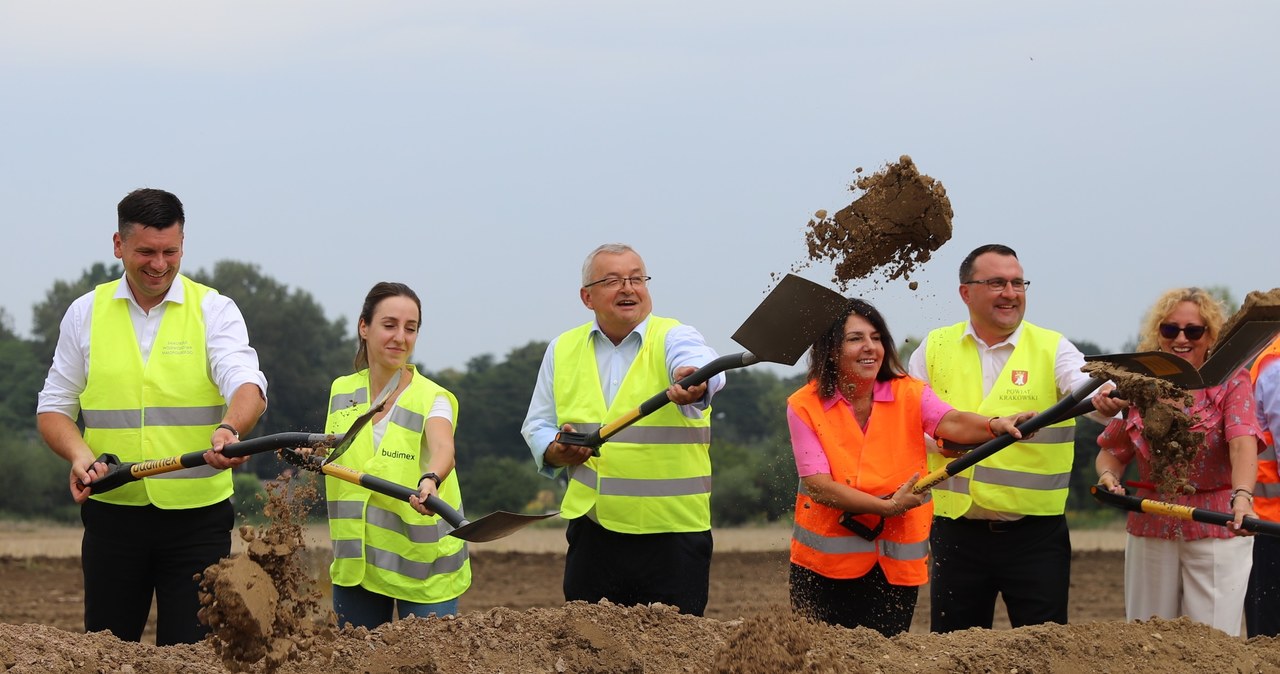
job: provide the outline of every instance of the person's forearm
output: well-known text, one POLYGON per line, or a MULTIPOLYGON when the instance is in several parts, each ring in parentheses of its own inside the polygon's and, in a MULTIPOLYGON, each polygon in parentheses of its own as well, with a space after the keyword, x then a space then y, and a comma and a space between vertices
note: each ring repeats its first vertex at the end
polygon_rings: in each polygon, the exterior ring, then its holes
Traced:
POLYGON ((1098 474, 1100 482, 1104 474, 1111 474, 1117 484, 1121 484, 1121 477, 1126 466, 1119 459, 1109 452, 1105 450, 1100 450, 1095 460, 1095 468, 1098 474))
POLYGON ((95 458, 92 449, 87 445, 74 421, 65 415, 57 412, 45 412, 37 415, 37 427, 44 441, 55 454, 72 464, 88 465, 95 458))
POLYGON ((1238 437, 1229 441, 1229 454, 1231 465, 1232 489, 1245 489, 1252 493, 1255 489, 1257 473, 1257 439, 1252 435, 1238 437))
POLYGON ((265 410, 265 400, 261 391, 256 384, 246 383, 237 388, 228 404, 228 408, 222 422, 231 425, 238 433, 242 437, 246 436, 255 426, 261 415, 265 410))

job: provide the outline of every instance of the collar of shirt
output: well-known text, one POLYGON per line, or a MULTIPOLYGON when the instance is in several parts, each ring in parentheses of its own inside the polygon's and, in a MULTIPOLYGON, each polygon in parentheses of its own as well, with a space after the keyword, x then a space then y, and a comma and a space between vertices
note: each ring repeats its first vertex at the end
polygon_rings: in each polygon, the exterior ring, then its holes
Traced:
POLYGON ((981 349, 990 350, 1007 346, 1012 349, 1017 346, 1023 325, 1021 321, 1012 334, 1004 340, 991 345, 986 344, 981 338, 979 338, 974 330, 971 320, 966 325, 962 338, 970 336, 981 349))
MULTIPOLYGON (((182 304, 185 297, 185 291, 181 275, 175 275, 174 280, 161 303, 161 305, 168 302, 182 304)), ((130 302, 134 307, 140 311, 142 310, 133 293, 126 274, 126 276, 122 276, 121 282, 117 288, 114 297, 116 299, 124 299, 130 302)))
MULTIPOLYGON (((888 381, 876 381, 873 387, 873 393, 872 398, 873 402, 892 402, 894 398, 891 383, 888 381)), ((843 402, 851 407, 853 406, 845 397, 839 387, 837 387, 834 395, 823 401, 824 410, 830 410, 833 406, 839 402, 843 402)))
MULTIPOLYGON (((617 346, 619 347, 626 342, 634 337, 638 343, 637 347, 643 343, 647 328, 649 317, 645 317, 617 346)), ((613 346, 611 341, 603 332, 599 325, 598 321, 593 320, 593 326, 591 332, 593 338, 598 335, 599 339, 603 340, 611 346, 613 346)))

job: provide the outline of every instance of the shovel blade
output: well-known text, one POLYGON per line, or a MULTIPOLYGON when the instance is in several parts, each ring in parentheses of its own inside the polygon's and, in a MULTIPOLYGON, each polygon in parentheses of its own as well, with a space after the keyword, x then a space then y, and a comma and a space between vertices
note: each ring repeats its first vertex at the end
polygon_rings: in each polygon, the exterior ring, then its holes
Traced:
POLYGON ((1254 359, 1280 332, 1280 320, 1259 321, 1249 320, 1237 326, 1226 338, 1215 343, 1211 354, 1199 371, 1206 387, 1219 385, 1234 375, 1236 371, 1254 359))
POLYGON ((530 524, 558 515, 559 511, 537 515, 520 514, 503 511, 497 511, 474 521, 468 522, 450 532, 449 535, 471 542, 487 542, 503 538, 530 524))
POLYGON ((1185 360, 1173 354, 1164 352, 1143 352, 1086 356, 1085 361, 1101 361, 1117 365, 1131 372, 1151 377, 1164 379, 1178 387, 1188 390, 1219 386, 1260 353, 1280 332, 1280 321, 1247 320, 1237 324, 1228 337, 1216 343, 1210 356, 1198 370, 1185 360))
POLYGON ((1203 388, 1204 384, 1198 371, 1186 360, 1170 353, 1154 351, 1145 352, 1091 355, 1085 357, 1085 362, 1103 362, 1118 366, 1132 373, 1166 380, 1180 388, 1189 390, 1203 388))
POLYGON ((793 274, 787 274, 745 321, 732 336, 733 340, 744 347, 760 360, 793 366, 813 343, 845 310, 848 300, 838 292, 793 274))

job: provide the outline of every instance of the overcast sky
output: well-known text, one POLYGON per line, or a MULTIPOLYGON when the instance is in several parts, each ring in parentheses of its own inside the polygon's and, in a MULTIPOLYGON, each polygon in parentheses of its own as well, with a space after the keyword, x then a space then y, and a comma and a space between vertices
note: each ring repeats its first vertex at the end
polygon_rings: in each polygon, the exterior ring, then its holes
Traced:
MULTIPOLYGON (((21 335, 29 335, 32 307, 57 280, 72 280, 94 262, 110 262, 116 202, 134 187, 157 187, 176 192, 187 208, 185 270, 208 269, 221 258, 250 262, 281 283, 313 293, 330 317, 354 321, 364 294, 376 280, 402 280, 417 290, 424 301, 424 330, 415 359, 432 369, 463 366, 470 358, 546 339, 590 318, 577 293, 583 256, 601 242, 632 243, 647 261, 656 312, 693 324, 724 354, 740 350, 729 337, 772 287, 773 277, 804 258, 803 227, 812 211, 847 206, 855 167, 873 170, 905 153, 946 187, 955 210, 954 237, 912 281, 862 282, 850 290, 879 306, 899 340, 965 318, 955 279, 959 261, 977 245, 998 241, 1017 249, 1030 281, 1027 319, 1117 352, 1134 336, 1140 315, 1162 290, 1181 285, 1224 285, 1236 295, 1279 286, 1275 197, 1280 180, 1278 3, 1180 2, 669 2, 619 3, 494 1, 477 3, 283 1, 155 2, 48 1, 0 3, 0 196, 7 254, 0 303, 21 335)), ((829 283, 831 268, 814 267, 801 275, 829 283)))

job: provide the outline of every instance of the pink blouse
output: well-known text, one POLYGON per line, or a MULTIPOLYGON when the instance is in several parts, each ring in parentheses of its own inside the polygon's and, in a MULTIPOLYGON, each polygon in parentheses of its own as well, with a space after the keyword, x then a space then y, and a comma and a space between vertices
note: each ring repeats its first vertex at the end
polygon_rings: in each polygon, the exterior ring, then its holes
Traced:
MULTIPOLYGON (((787 416, 798 474, 801 478, 813 475, 831 473, 830 464, 815 431, 801 420, 789 403, 787 410, 787 416)), ((954 408, 938 398, 928 385, 924 385, 921 402, 922 432, 932 437, 942 417, 954 408)), ((890 383, 877 381, 873 388, 872 402, 890 402, 894 400, 890 383)), ((829 409, 836 404, 851 405, 838 389, 833 397, 824 401, 824 406, 829 409)))
MULTIPOLYGON (((1137 488, 1136 496, 1230 514, 1231 468, 1228 442, 1236 437, 1247 436, 1258 438, 1258 452, 1264 449, 1249 374, 1241 369, 1224 385, 1191 391, 1195 401, 1188 411, 1195 420, 1191 430, 1205 433, 1205 441, 1193 460, 1188 475, 1190 484, 1198 489, 1197 493, 1166 498, 1153 489, 1137 488)), ((1126 465, 1136 458, 1139 466, 1139 482, 1154 483, 1151 473, 1149 444, 1142 436, 1143 423, 1139 412, 1131 407, 1125 419, 1113 419, 1098 438, 1098 444, 1126 465)), ((1161 515, 1130 512, 1126 529, 1131 535, 1168 539, 1230 538, 1231 534, 1225 527, 1161 515)))

